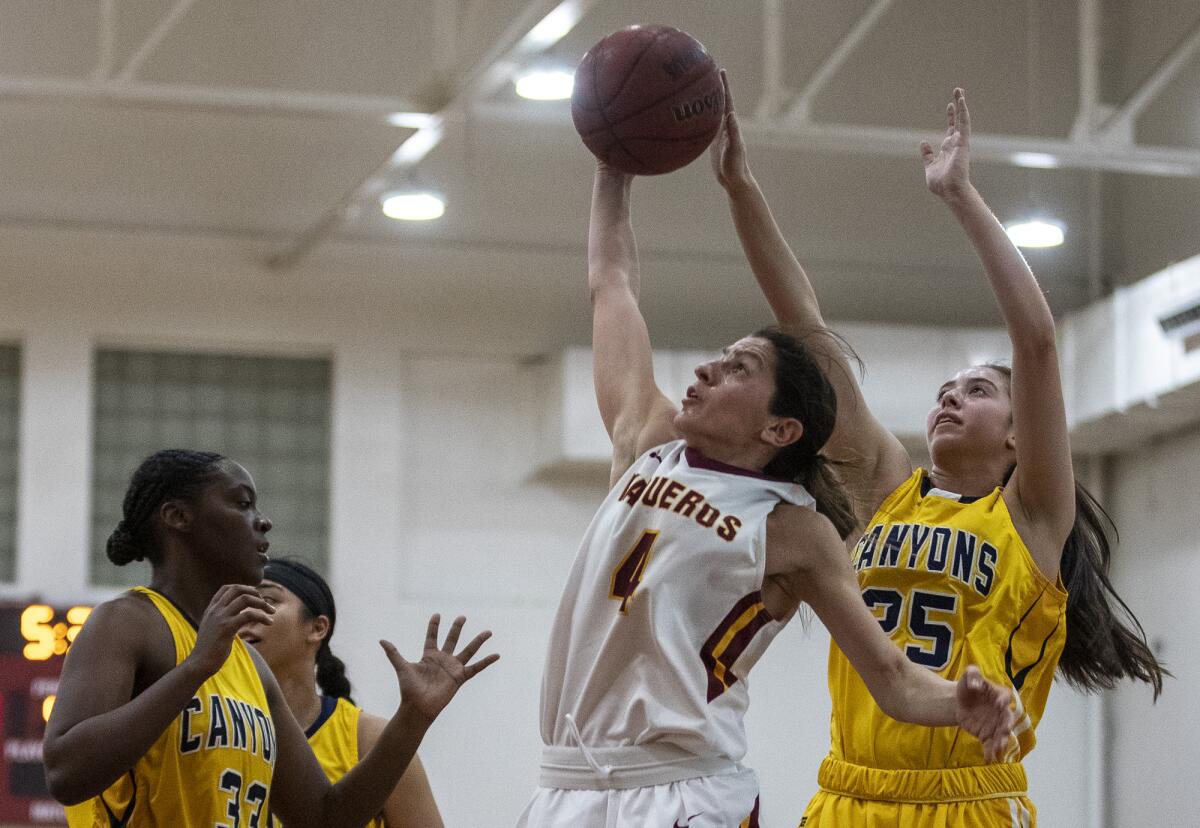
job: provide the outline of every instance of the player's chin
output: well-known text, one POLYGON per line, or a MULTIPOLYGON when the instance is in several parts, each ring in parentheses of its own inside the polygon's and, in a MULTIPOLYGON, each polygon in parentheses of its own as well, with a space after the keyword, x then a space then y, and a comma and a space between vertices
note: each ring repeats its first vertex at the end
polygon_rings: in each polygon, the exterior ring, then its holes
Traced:
POLYGON ((232 578, 227 582, 243 585, 255 587, 259 586, 263 580, 265 569, 265 562, 258 560, 248 562, 243 566, 238 568, 238 571, 232 574, 232 578))
POLYGON ((687 440, 695 435, 698 423, 695 414, 685 408, 678 411, 671 422, 675 431, 681 438, 687 440))

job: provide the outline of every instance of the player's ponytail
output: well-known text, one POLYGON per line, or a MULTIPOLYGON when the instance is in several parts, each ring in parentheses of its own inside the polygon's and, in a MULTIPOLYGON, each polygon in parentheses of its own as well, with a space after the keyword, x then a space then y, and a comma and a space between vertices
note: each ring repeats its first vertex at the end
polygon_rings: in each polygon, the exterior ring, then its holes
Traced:
POLYGON ((263 579, 273 582, 288 590, 300 600, 307 620, 313 620, 320 616, 325 616, 329 623, 327 632, 322 640, 315 657, 316 681, 323 695, 338 698, 345 698, 352 703, 351 685, 346 675, 344 663, 332 653, 330 643, 336 627, 336 608, 331 589, 323 577, 308 565, 295 558, 272 558, 264 568, 263 579))
POLYGON ((161 505, 168 500, 193 500, 204 485, 212 479, 224 457, 218 453, 166 448, 146 458, 132 476, 122 504, 123 516, 108 538, 106 545, 106 555, 117 566, 144 559, 156 564, 161 558, 160 540, 156 537, 155 517, 161 505))
POLYGON ((316 656, 316 681, 323 695, 335 698, 345 698, 352 703, 351 690, 351 685, 346 675, 344 662, 332 653, 327 638, 322 642, 316 656))
POLYGON ((1111 688, 1122 678, 1136 679, 1152 685, 1156 700, 1162 690, 1163 677, 1171 675, 1156 658, 1148 644, 1140 622, 1114 589, 1108 575, 1112 544, 1110 538, 1116 539, 1117 533, 1111 517, 1088 491, 1077 481, 1075 523, 1064 547, 1060 565, 1061 576, 1068 593, 1067 614, 1067 637, 1058 669, 1068 683, 1080 690, 1090 692, 1111 688))
MULTIPOLYGON (((1149 646, 1140 622, 1114 589, 1108 574, 1113 543, 1117 538, 1117 530, 1112 519, 1090 492, 1076 480, 1075 487, 1076 512, 1074 524, 1065 544, 1060 562, 1060 576, 1068 593, 1067 612, 1067 634, 1058 670, 1070 685, 1085 693, 1113 688, 1118 681, 1125 678, 1140 680, 1153 686, 1155 700, 1161 692, 1163 677, 1171 675, 1156 658, 1149 646)), ((982 366, 1002 374, 1011 386, 1012 369, 1008 365, 989 363, 982 366)))
POLYGON ((753 334, 770 342, 776 353, 775 390, 770 409, 774 415, 797 418, 805 428, 799 440, 781 449, 764 470, 767 475, 793 481, 803 486, 815 498, 817 510, 831 521, 843 539, 855 529, 857 521, 851 501, 833 467, 836 463, 825 456, 821 450, 833 432, 837 417, 837 400, 835 391, 815 360, 800 340, 774 327, 767 327, 753 334))

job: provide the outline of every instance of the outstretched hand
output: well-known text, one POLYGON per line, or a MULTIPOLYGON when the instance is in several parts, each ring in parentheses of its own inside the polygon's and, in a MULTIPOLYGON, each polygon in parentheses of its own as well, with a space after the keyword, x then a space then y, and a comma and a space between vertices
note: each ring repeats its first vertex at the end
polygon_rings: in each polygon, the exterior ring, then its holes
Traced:
POLYGON ((440 615, 435 613, 429 621, 422 657, 418 662, 410 662, 404 659, 390 641, 380 642, 399 679, 402 705, 408 704, 417 713, 432 722, 449 703, 463 684, 499 659, 499 654, 490 654, 473 663, 471 661, 482 645, 491 635, 490 631, 481 632, 457 653, 455 653, 461 631, 466 619, 461 615, 453 622, 443 645, 439 649, 438 642, 440 615))
POLYGON ((714 173, 721 186, 727 189, 732 185, 743 182, 750 177, 744 142, 731 96, 726 72, 722 68, 720 75, 724 91, 725 108, 721 125, 710 147, 710 157, 714 173))
POLYGON ((1015 717, 1012 707, 1012 691, 985 679, 977 667, 971 665, 957 683, 957 716, 960 727, 978 738, 983 746, 986 760, 990 762, 1002 759, 1008 751, 1015 717))
POLYGON ((947 106, 947 126, 945 135, 936 153, 928 142, 921 142, 921 152, 927 186, 931 192, 943 198, 958 195, 970 186, 969 171, 970 118, 962 88, 955 88, 953 99, 947 106))

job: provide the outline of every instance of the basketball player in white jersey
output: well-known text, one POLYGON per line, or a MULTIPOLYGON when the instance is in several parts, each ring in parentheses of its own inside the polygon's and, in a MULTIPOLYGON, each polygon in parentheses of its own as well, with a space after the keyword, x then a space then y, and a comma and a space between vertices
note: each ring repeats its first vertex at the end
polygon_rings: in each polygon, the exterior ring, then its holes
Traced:
POLYGON ((589 281, 593 305, 594 370, 599 407, 614 447, 611 490, 591 523, 572 568, 553 628, 543 683, 541 727, 544 746, 540 786, 520 820, 520 826, 682 826, 706 828, 759 825, 758 783, 753 772, 739 764, 745 753, 746 674, 803 601, 810 605, 845 651, 883 709, 900 719, 928 725, 960 725, 980 739, 991 756, 1006 748, 1011 728, 1010 693, 971 671, 955 685, 913 664, 887 639, 863 602, 842 541, 854 524, 853 510, 819 454, 837 419, 834 391, 799 341, 769 329, 734 342, 719 359, 696 368, 696 380, 679 409, 655 387, 648 333, 637 303, 639 277, 629 209, 630 177, 600 165, 595 176, 589 243, 589 281))

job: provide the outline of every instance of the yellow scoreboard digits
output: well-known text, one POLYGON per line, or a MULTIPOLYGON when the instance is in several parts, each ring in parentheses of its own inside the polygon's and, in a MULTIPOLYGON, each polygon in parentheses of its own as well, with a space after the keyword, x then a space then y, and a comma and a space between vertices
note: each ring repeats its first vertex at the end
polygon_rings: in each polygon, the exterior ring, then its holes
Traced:
POLYGON ((22 652, 26 659, 32 661, 45 661, 56 655, 64 655, 67 651, 92 611, 92 606, 72 606, 65 612, 65 621, 54 622, 56 612, 51 606, 43 604, 31 604, 22 611, 20 618, 20 631, 26 642, 22 652))

